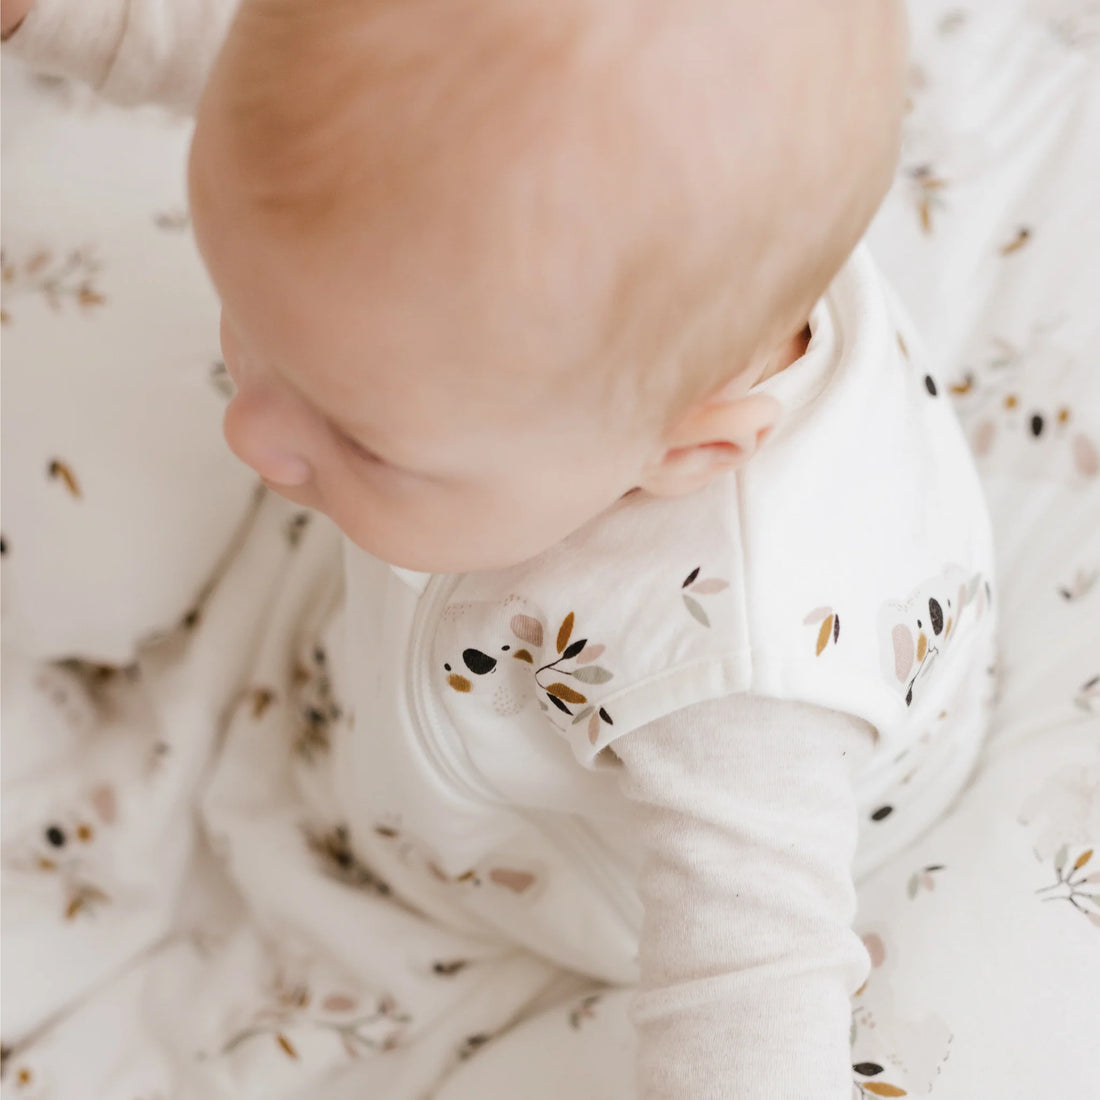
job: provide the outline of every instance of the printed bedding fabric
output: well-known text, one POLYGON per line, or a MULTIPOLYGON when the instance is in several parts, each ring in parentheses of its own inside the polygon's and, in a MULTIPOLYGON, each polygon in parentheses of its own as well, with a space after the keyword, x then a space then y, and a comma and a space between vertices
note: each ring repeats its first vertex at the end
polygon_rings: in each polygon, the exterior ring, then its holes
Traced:
MULTIPOLYGON (((308 762, 341 712, 328 687, 325 641, 310 632, 339 584, 339 540, 329 526, 261 493, 218 440, 226 380, 218 358, 216 305, 189 241, 181 172, 188 128, 157 113, 110 110, 69 86, 31 79, 9 64, 4 71, 3 970, 4 1098, 139 1100, 227 1097, 533 1098, 633 1096, 626 994, 565 973, 511 945, 431 923, 396 899, 357 854, 335 808, 311 784, 308 762)), ((914 10, 914 65, 902 167, 869 241, 940 362, 977 457, 995 516, 1003 625, 996 724, 975 778, 950 814, 860 887, 859 925, 875 965, 852 1005, 853 1097, 1020 1098, 1100 1093, 1100 705, 1100 218, 1100 4, 965 2, 914 10)))

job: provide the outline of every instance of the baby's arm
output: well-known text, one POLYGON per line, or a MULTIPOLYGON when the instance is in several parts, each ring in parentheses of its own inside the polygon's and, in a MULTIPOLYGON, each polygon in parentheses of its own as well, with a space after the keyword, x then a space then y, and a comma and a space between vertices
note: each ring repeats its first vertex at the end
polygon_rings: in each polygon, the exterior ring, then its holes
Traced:
POLYGON ((851 926, 856 907, 851 865, 856 841, 857 815, 850 773, 869 752, 873 733, 866 723, 834 711, 751 696, 734 696, 691 707, 619 739, 612 747, 623 762, 622 788, 634 803, 646 855, 639 882, 645 913, 640 950, 641 985, 630 1006, 639 1041, 639 1090, 645 1100, 772 1100, 781 1096, 849 1100, 852 1091, 849 1050, 850 996, 864 980, 870 963, 851 926))
MULTIPOLYGON (((85 81, 111 101, 126 104, 153 102, 188 113, 194 109, 211 66, 237 6, 238 0, 36 0, 5 44, 5 52, 20 56, 36 70, 85 81)), ((15 23, 15 10, 4 5, 4 24, 15 23)), ((22 3, 17 14, 28 6, 22 3)))

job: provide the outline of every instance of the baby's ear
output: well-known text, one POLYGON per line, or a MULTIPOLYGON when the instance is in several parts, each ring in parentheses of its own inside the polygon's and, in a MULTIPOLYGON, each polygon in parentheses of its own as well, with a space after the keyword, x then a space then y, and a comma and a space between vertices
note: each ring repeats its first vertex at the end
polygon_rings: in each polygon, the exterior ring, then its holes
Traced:
POLYGON ((745 464, 756 454, 777 422, 782 410, 778 401, 766 394, 750 394, 726 401, 721 396, 708 398, 691 407, 665 436, 660 449, 644 470, 639 484, 642 489, 656 496, 679 496, 698 491, 715 478, 745 464))

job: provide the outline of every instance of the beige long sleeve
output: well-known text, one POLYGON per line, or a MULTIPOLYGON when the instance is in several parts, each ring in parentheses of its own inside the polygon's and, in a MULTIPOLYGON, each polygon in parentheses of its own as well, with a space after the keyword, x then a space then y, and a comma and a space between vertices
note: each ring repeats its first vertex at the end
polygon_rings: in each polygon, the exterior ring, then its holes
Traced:
POLYGON ((633 802, 646 855, 639 882, 645 913, 640 950, 641 985, 630 1006, 639 1041, 638 1090, 645 1100, 770 1100, 780 1097, 849 1100, 852 1088, 849 1051, 850 997, 866 977, 869 965, 865 949, 851 927, 856 905, 851 865, 858 830, 851 774, 871 748, 871 728, 857 718, 806 705, 738 695, 694 706, 619 739, 613 748, 623 761, 622 788, 633 802))
POLYGON ((237 0, 37 0, 26 19, 4 45, 4 53, 20 57, 38 71, 81 80, 112 101, 122 104, 156 103, 184 113, 192 113, 237 5, 237 0))

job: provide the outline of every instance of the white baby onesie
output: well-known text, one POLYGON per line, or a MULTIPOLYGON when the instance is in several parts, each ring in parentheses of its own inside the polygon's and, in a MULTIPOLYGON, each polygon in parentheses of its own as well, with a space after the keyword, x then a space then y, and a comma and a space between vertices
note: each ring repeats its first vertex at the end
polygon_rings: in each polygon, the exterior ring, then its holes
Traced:
MULTIPOLYGON (((862 982, 867 960, 850 927, 855 903, 850 866, 860 824, 857 871, 864 872, 932 822, 964 782, 981 736, 993 626, 989 529, 968 454, 934 377, 915 361, 916 345, 865 254, 859 253, 815 311, 809 355, 759 387, 784 405, 784 421, 753 466, 687 501, 659 502, 633 496, 537 561, 500 574, 431 579, 392 569, 348 547, 345 615, 331 629, 335 692, 356 720, 333 735, 333 776, 356 848, 409 900, 448 923, 507 935, 568 966, 617 982, 640 983, 633 1014, 641 1042, 639 1093, 665 1097, 848 1096, 847 995, 862 982)), ((41 0, 10 46, 30 58, 90 80, 116 99, 193 104, 232 4, 78 4, 41 0)))

